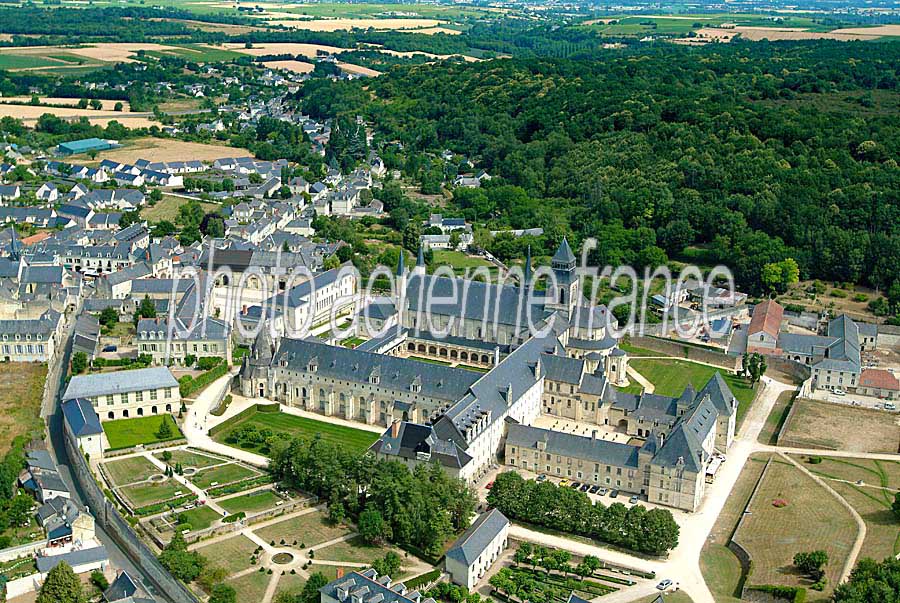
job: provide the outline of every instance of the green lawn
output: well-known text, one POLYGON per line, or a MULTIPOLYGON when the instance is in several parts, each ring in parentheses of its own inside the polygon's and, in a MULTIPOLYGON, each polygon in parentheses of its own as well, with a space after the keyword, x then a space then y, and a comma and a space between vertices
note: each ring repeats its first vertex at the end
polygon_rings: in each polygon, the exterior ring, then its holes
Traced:
POLYGON ((192 530, 202 530, 211 526, 220 516, 218 512, 206 506, 199 506, 187 511, 183 512, 178 515, 179 520, 179 524, 189 524, 192 530))
POLYGON ((315 511, 267 526, 255 531, 258 536, 268 542, 274 541, 277 545, 283 540, 291 547, 296 540, 298 547, 302 544, 308 548, 334 539, 350 533, 350 528, 341 524, 330 524, 323 513, 315 511))
POLYGON ((230 574, 238 572, 251 566, 250 559, 257 547, 255 543, 247 537, 239 534, 239 535, 195 549, 206 558, 210 566, 223 568, 230 574))
MULTIPOLYGON (((678 397, 690 383, 699 391, 716 372, 720 372, 739 403, 736 423, 740 425, 755 395, 755 389, 750 387, 747 381, 722 369, 678 359, 647 359, 635 358, 629 361, 629 365, 655 385, 655 393, 663 395, 678 397)), ((633 382, 630 390, 637 384, 633 382)))
POLYGON ((116 420, 104 422, 103 427, 109 441, 110 449, 115 450, 133 447, 142 444, 151 444, 179 439, 183 437, 172 416, 168 414, 163 415, 116 420), (161 439, 156 436, 164 420, 168 423, 172 434, 170 438, 161 439))
POLYGON ((765 423, 758 436, 758 441, 763 444, 772 445, 776 445, 778 436, 790 410, 796 391, 785 391, 780 394, 768 416, 765 423))
MULTIPOLYGON (((193 468, 200 469, 229 462, 225 459, 219 458, 205 454, 200 454, 192 451, 179 449, 169 451, 172 457, 168 464, 172 465, 173 467, 177 464, 181 464, 183 468, 193 468)), ((158 459, 163 460, 163 452, 157 452, 153 454, 158 459)))
POLYGON ((417 361, 427 363, 440 365, 445 366, 451 366, 451 363, 449 362, 439 360, 430 358, 415 356, 409 356, 408 359, 416 360, 417 361))
POLYGON ((258 475, 258 472, 246 468, 237 464, 228 464, 202 470, 189 478, 192 483, 203 489, 211 487, 214 483, 218 486, 244 480, 258 475))
POLYGON ((483 258, 479 257, 470 256, 462 252, 449 250, 434 250, 433 254, 434 256, 433 267, 440 265, 447 265, 451 267, 456 275, 463 275, 467 270, 473 270, 480 267, 485 267, 492 271, 496 270, 495 266, 483 258))
POLYGON ((143 481, 154 475, 158 475, 163 472, 146 458, 142 456, 128 458, 110 461, 103 463, 104 467, 115 485, 124 485, 133 483, 143 481))
POLYGON ((163 502, 171 499, 176 498, 176 491, 182 491, 177 497, 192 494, 187 487, 172 480, 168 480, 160 483, 145 483, 126 486, 119 489, 119 492, 123 494, 132 504, 135 509, 141 507, 163 502))
POLYGON ((275 507, 278 502, 282 500, 271 490, 267 489, 216 502, 220 506, 231 514, 242 512, 248 515, 256 513, 275 507))
MULTIPOLYGON (((688 595, 681 591, 677 591, 677 592, 665 594, 665 603, 693 603, 692 600, 688 595)), ((637 601, 634 603, 656 603, 658 595, 652 595, 652 596, 637 601)))
POLYGON ((240 602, 254 602, 263 600, 270 581, 273 577, 265 572, 255 571, 238 578, 226 582, 235 589, 237 595, 236 600, 240 602))
POLYGON ((284 574, 280 577, 276 591, 276 598, 281 593, 287 593, 292 595, 299 594, 306 582, 306 581, 300 574, 292 574, 288 572, 284 574))
MULTIPOLYGON (((283 413, 258 412, 239 422, 230 429, 213 436, 217 442, 235 445, 226 441, 230 433, 236 428, 249 423, 259 429, 269 429, 277 433, 284 433, 294 437, 310 439, 320 434, 323 439, 330 441, 348 450, 356 451, 361 454, 367 450, 379 437, 376 433, 283 413)), ((259 451, 260 446, 255 446, 245 449, 259 451)))
POLYGON ((321 560, 344 562, 355 562, 370 563, 384 556, 388 550, 380 546, 367 545, 359 535, 349 540, 338 543, 316 551, 315 558, 321 560))

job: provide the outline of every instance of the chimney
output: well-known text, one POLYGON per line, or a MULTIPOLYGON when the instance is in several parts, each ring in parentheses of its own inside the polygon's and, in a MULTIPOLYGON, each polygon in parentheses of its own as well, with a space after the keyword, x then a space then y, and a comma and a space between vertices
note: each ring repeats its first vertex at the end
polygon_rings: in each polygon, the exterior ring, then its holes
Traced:
POLYGON ((342 567, 338 567, 337 569, 337 573, 336 578, 339 579, 343 578, 344 574, 344 568, 342 567))
POLYGON ((401 421, 398 419, 394 419, 391 426, 391 438, 399 438, 400 425, 401 421))
POLYGON ((247 305, 242 305, 241 312, 241 314, 246 316, 248 311, 248 309, 247 305))
POLYGON ((598 430, 592 430, 591 440, 597 440, 598 432, 598 430))

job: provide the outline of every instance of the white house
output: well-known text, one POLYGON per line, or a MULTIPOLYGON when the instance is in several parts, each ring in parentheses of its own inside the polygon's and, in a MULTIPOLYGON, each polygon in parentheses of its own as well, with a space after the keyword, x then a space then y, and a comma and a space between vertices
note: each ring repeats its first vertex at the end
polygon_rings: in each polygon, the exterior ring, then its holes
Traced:
POLYGON ((446 553, 445 566, 453 582, 465 587, 471 591, 485 575, 493 564, 502 554, 508 543, 509 520, 497 509, 493 509, 479 516, 475 521, 451 547, 446 553))

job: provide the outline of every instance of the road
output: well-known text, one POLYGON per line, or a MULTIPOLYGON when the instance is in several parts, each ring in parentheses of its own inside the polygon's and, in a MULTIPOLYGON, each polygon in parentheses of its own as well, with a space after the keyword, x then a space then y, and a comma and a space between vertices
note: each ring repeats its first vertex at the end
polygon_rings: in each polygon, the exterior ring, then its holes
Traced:
MULTIPOLYGON (((46 440, 48 451, 56 463, 61 477, 69 488, 73 499, 85 506, 84 493, 73 478, 69 466, 69 460, 64 441, 62 410, 59 400, 65 386, 66 372, 63 368, 68 366, 71 354, 76 311, 71 318, 71 323, 67 328, 64 349, 57 355, 56 364, 48 373, 48 379, 52 379, 53 392, 49 399, 50 406, 42 406, 42 414, 45 418, 49 436, 46 440)), ((95 536, 106 548, 112 566, 118 569, 124 569, 134 578, 140 580, 147 591, 162 603, 172 603, 165 594, 158 591, 147 578, 142 569, 135 565, 125 553, 101 526, 97 523, 95 527, 95 536)))

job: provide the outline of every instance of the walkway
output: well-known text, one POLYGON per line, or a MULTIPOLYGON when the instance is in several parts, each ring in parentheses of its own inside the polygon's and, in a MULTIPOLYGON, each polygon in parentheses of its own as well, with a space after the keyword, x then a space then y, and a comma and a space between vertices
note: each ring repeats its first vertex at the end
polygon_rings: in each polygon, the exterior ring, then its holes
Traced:
POLYGON ((626 373, 641 385, 645 393, 652 394, 655 390, 655 385, 649 381, 641 374, 630 365, 626 365, 626 373))

